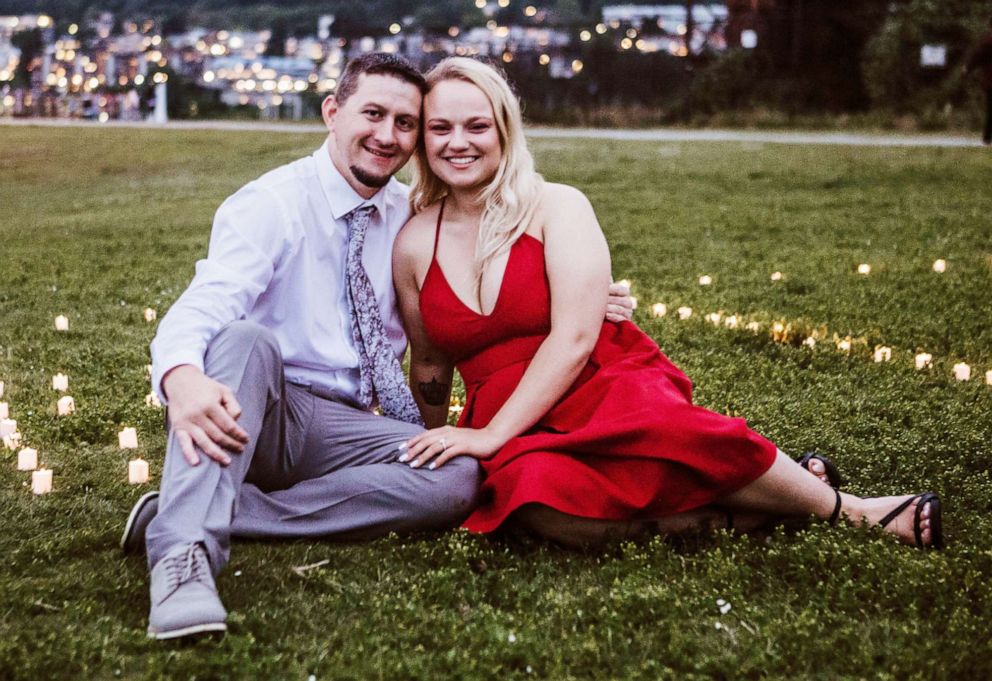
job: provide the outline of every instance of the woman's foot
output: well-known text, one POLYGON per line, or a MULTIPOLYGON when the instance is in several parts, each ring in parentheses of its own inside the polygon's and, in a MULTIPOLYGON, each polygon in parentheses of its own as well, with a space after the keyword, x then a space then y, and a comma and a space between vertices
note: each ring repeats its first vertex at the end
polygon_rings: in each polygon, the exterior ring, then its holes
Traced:
POLYGON ((843 495, 843 507, 842 514, 856 523, 865 522, 871 526, 879 525, 899 506, 905 504, 904 508, 882 528, 886 531, 895 535, 904 543, 917 546, 917 533, 923 547, 935 546, 935 508, 939 508, 939 500, 935 497, 928 498, 919 509, 919 500, 925 495, 912 495, 881 497, 860 499, 847 495, 843 495))
POLYGON ((838 467, 828 457, 812 452, 808 452, 796 459, 797 463, 818 478, 825 484, 838 490, 844 482, 838 467))

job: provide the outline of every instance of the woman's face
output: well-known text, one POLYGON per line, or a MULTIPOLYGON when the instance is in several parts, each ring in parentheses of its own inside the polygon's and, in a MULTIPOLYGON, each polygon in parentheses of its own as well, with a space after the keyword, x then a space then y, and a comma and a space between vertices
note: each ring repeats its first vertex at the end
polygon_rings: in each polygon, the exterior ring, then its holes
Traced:
POLYGON ((467 81, 452 79, 438 82, 427 95, 424 101, 424 137, 427 160, 433 172, 449 187, 463 189, 481 188, 491 180, 499 166, 502 151, 492 105, 481 89, 467 81))

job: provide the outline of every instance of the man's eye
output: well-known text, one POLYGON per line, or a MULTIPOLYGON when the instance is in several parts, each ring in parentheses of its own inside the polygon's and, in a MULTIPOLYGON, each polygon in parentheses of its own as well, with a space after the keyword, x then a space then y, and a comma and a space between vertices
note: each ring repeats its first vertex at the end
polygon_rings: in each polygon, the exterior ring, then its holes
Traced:
POLYGON ((365 110, 365 114, 370 117, 374 117, 376 118, 381 117, 382 113, 377 110, 370 110, 365 110))

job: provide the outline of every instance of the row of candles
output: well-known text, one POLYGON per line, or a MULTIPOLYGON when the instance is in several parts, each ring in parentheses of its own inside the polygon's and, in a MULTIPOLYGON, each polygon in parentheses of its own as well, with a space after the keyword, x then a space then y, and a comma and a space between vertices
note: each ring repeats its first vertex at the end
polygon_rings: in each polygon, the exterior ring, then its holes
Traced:
MULTIPOLYGON (((718 326, 722 323, 728 329, 744 328, 755 333, 761 332, 762 324, 754 320, 746 322, 736 314, 725 315, 721 312, 713 312, 703 316, 706 320, 718 326)), ((772 324, 771 335, 776 342, 787 342, 791 337, 789 329, 785 323, 777 321, 772 324)), ((958 362, 952 366, 952 376, 959 381, 969 381, 972 377, 972 367, 964 362, 958 362)), ((914 367, 919 370, 933 368, 933 354, 920 352, 914 355, 914 367)), ((876 363, 891 361, 893 353, 891 346, 879 345, 874 348, 873 359, 876 363)), ((853 339, 849 336, 843 338, 835 337, 838 350, 851 354, 854 344, 853 339)), ((653 317, 665 317, 669 312, 667 304, 658 302, 652 305, 651 312, 653 317)), ((693 308, 681 305, 675 312, 680 320, 686 320, 693 316, 693 308)), ((948 266, 946 259, 936 259, 932 265, 932 270, 939 274, 946 272, 948 266)), ((857 268, 858 274, 866 276, 871 274, 871 266, 867 263, 860 263, 857 268)), ((709 286, 713 284, 713 278, 705 273, 698 278, 699 286, 709 286)), ((778 270, 770 274, 771 282, 778 282, 784 279, 784 274, 778 270)), ((811 348, 817 344, 817 339, 810 335, 803 340, 804 345, 811 348)), ((985 384, 992 386, 992 369, 985 372, 985 384)), ((630 288, 631 282, 625 279, 618 282, 630 288)), ((637 308, 637 298, 633 297, 634 307, 637 308)))
MULTIPOLYGON (((36 495, 49 494, 53 489, 53 470, 38 466, 38 451, 30 447, 22 447, 17 453, 17 469, 21 471, 32 471, 31 492, 36 495)), ((0 437, 6 449, 14 451, 20 447, 22 437, 18 429, 17 421, 10 418, 10 408, 7 402, 0 401, 0 437)), ((139 457, 128 462, 128 480, 130 484, 143 484, 149 481, 149 463, 139 457)), ((125 427, 118 434, 119 449, 138 449, 137 431, 134 427, 125 427)), ((71 396, 65 395, 57 401, 57 415, 66 416, 75 413, 75 402, 71 396)), ((69 376, 58 372, 52 379, 52 389, 61 392, 67 392, 69 387, 69 376)), ((54 323, 56 331, 64 332, 69 330, 69 320, 65 315, 58 315, 54 323)), ((145 398, 146 405, 156 407, 162 406, 156 395, 152 392, 145 398)), ((150 307, 144 310, 144 319, 148 322, 153 322, 157 317, 156 311, 150 307)), ((0 381, 0 398, 4 396, 5 386, 4 381, 0 381)))

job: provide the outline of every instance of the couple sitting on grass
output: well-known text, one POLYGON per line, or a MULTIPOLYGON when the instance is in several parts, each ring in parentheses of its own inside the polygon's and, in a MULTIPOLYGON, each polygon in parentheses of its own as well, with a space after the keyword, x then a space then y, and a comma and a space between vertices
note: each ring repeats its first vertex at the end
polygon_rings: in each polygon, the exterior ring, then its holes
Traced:
POLYGON ((328 140, 312 155, 267 173, 226 200, 216 214, 207 258, 198 264, 194 280, 164 318, 152 346, 154 386, 168 406, 170 429, 160 492, 145 495, 132 510, 121 544, 129 552, 146 551, 152 581, 148 635, 163 639, 226 629, 226 614, 213 581, 228 559, 231 537, 367 539, 394 532, 463 527, 486 534, 499 528, 535 533, 567 546, 592 546, 610 538, 686 532, 716 525, 748 530, 778 517, 808 516, 883 527, 908 544, 941 547, 941 504, 934 494, 863 499, 837 491, 841 475, 827 458, 809 454, 796 463, 743 422, 691 404, 691 383, 629 319, 631 302, 624 287, 611 286, 610 254, 587 197, 572 187, 542 182, 526 146, 518 101, 498 70, 468 58, 447 58, 424 76, 399 57, 371 53, 349 63, 336 93, 322 104, 328 140), (466 385, 466 403, 457 428, 446 424, 454 368, 466 385), (392 177, 413 155, 413 185, 408 189, 392 177), (400 365, 408 340, 411 348, 409 388, 400 365))

